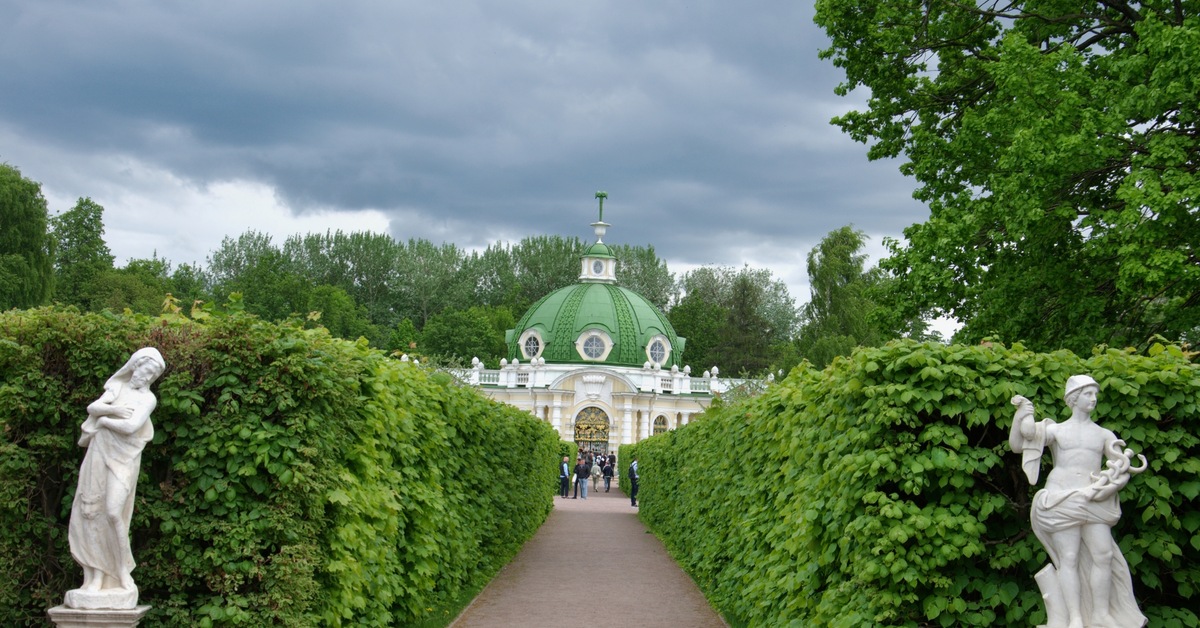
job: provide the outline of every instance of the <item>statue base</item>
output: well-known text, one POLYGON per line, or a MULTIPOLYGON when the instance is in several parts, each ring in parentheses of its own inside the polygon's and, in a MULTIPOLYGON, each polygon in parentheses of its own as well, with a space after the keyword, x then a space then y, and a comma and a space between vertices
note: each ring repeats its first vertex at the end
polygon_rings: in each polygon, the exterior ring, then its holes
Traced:
POLYGON ((129 589, 104 589, 93 591, 82 589, 69 590, 65 595, 64 606, 68 608, 90 610, 130 610, 137 607, 138 595, 138 588, 129 589))
POLYGON ((1034 576, 1042 594, 1047 614, 1047 623, 1039 625, 1038 628, 1066 628, 1068 621, 1066 606, 1058 580, 1056 568, 1052 564, 1048 564, 1034 576))
POLYGON ((147 605, 129 609, 82 609, 59 606, 49 609, 47 613, 52 622, 59 628, 135 628, 151 607, 147 605))

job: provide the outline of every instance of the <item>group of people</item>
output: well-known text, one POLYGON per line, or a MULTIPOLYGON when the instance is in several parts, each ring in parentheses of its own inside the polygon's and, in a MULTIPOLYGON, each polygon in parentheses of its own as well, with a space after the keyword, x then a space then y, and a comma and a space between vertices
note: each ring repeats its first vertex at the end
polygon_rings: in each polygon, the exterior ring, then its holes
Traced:
POLYGON ((605 492, 610 491, 612 479, 615 475, 616 456, 611 454, 607 456, 601 454, 581 453, 577 458, 574 468, 568 466, 569 457, 564 456, 560 468, 560 497, 567 498, 570 489, 571 479, 574 478, 575 492, 571 498, 587 498, 589 480, 593 491, 599 491, 599 481, 603 479, 605 492))
MULTIPOLYGON (((599 481, 603 479, 605 493, 611 490, 611 483, 616 474, 616 454, 605 455, 601 454, 580 453, 573 468, 569 464, 569 456, 564 456, 560 466, 560 484, 559 497, 566 499, 570 491, 571 481, 574 477, 574 495, 569 498, 575 499, 579 498, 587 499, 589 479, 594 492, 599 490, 599 481)), ((631 482, 631 506, 637 506, 636 498, 638 490, 637 459, 635 457, 629 468, 628 476, 631 482)))

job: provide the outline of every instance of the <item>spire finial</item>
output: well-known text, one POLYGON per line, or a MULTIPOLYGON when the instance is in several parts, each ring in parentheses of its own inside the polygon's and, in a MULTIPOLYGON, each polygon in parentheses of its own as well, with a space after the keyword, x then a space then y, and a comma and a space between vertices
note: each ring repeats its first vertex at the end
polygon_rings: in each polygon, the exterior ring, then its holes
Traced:
POLYGON ((604 201, 608 196, 606 192, 602 191, 597 191, 595 196, 599 201, 599 218, 598 222, 603 222, 603 207, 604 201))

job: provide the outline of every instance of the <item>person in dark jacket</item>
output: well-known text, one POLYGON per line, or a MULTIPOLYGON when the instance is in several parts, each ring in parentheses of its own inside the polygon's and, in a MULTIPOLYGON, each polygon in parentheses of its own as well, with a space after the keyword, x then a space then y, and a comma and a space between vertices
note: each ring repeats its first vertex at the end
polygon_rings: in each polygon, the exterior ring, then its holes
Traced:
POLYGON ((564 456, 560 465, 560 485, 559 496, 567 499, 570 488, 570 468, 568 463, 569 459, 569 456, 564 456))
POLYGON ((604 483, 606 493, 609 492, 614 469, 611 462, 606 462, 603 467, 602 472, 604 483))
POLYGON ((630 480, 631 488, 630 494, 632 506, 637 506, 637 496, 639 488, 638 461, 635 455, 628 470, 628 475, 630 480))
POLYGON ((578 458, 574 471, 576 480, 575 487, 575 493, 577 497, 582 492, 582 498, 587 500, 587 490, 590 471, 590 467, 583 458, 578 458))

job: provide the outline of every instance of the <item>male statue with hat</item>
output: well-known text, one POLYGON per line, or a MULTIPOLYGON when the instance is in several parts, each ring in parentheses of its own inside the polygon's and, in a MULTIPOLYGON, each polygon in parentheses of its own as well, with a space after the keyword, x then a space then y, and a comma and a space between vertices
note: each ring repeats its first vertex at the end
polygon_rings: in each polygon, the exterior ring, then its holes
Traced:
POLYGON ((1031 485, 1037 483, 1043 449, 1049 446, 1054 464, 1044 487, 1036 493, 1031 509, 1032 528, 1053 562, 1035 576, 1047 605, 1047 628, 1139 628, 1147 622, 1135 603, 1129 567, 1110 531, 1120 516, 1118 492, 1134 474, 1146 470, 1146 458, 1138 454, 1141 466, 1132 466, 1133 451, 1111 431, 1096 424, 1090 416, 1096 407, 1099 385, 1089 375, 1073 375, 1066 382, 1064 399, 1072 412, 1069 419, 1059 424, 1050 419, 1035 421, 1033 403, 1018 394, 1011 402, 1017 408, 1009 440, 1012 451, 1022 454, 1022 466, 1031 485))

